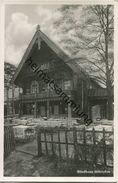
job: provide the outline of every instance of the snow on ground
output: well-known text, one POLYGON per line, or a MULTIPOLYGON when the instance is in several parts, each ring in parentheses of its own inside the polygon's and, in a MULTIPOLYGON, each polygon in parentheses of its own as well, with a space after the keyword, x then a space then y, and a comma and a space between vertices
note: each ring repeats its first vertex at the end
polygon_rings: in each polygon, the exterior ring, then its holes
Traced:
MULTIPOLYGON (((51 160, 46 157, 36 158, 37 152, 37 144, 36 140, 32 141, 32 142, 21 145, 16 148, 18 150, 11 153, 11 154, 7 159, 6 157, 4 168, 4 175, 7 176, 60 176, 61 173, 57 171, 58 170, 54 167, 56 166, 56 162, 51 160), (26 154, 18 151, 26 151, 32 154, 33 155, 26 154)), ((103 136, 102 132, 104 127, 104 129, 108 132, 108 131, 113 132, 113 123, 112 121, 102 120, 104 121, 99 121, 89 125, 90 126, 81 125, 77 125, 78 130, 79 129, 83 129, 85 127, 88 132, 88 134, 86 134, 86 139, 89 144, 93 143, 92 140, 90 132, 93 128, 97 131, 101 132, 101 136, 98 132, 99 135, 96 135, 96 139, 98 143, 102 140, 103 136)), ((25 126, 30 125, 36 126, 40 124, 46 126, 46 125, 50 126, 50 124, 53 126, 57 125, 62 124, 62 120, 50 120, 50 121, 35 119, 27 119, 29 120, 23 119, 17 119, 13 121, 17 124, 21 124, 25 126)), ((113 162, 113 151, 109 152, 108 153, 107 157, 109 158, 109 164, 110 166, 113 162)), ((108 135, 107 137, 106 135, 107 143, 108 144, 113 144, 113 135, 108 135)), ((78 141, 79 143, 83 141, 83 134, 82 136, 80 132, 78 132, 78 141)), ((70 143, 73 139, 72 136, 72 132, 68 133, 69 141, 70 143)), ((71 158, 72 157, 73 151, 73 147, 69 147, 72 148, 69 150, 70 154, 71 158)), ((62 153, 64 157, 65 155, 65 147, 62 146, 62 153)), ((65 141, 64 138, 65 138, 63 132, 61 135, 61 141, 65 141)), ((54 140, 57 141, 58 138, 56 132, 54 140)), ((100 156, 99 160, 101 161, 102 157, 101 156, 101 152, 99 152, 100 156)), ((81 151, 80 154, 83 154, 83 152, 80 148, 81 151)), ((54 149, 58 151, 58 147, 54 149)), ((63 120, 63 123, 67 121, 63 120)))

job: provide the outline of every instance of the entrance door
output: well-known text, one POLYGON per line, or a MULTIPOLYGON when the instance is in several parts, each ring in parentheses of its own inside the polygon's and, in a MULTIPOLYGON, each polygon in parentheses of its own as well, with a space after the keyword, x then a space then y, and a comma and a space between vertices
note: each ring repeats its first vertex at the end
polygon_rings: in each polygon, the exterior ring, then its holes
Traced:
POLYGON ((92 120, 95 121, 96 121, 97 118, 101 118, 100 111, 100 105, 96 105, 92 107, 92 120))
POLYGON ((59 106, 58 105, 54 105, 54 115, 59 115, 59 106))
POLYGON ((45 116, 46 114, 46 110, 45 106, 41 106, 40 110, 41 114, 41 116, 45 116))

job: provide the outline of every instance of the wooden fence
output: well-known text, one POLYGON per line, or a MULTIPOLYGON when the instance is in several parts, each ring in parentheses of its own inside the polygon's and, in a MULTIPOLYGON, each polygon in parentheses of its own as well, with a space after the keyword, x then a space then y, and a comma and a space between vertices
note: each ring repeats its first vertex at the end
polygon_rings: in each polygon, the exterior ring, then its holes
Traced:
POLYGON ((11 152, 15 150, 15 140, 14 136, 13 127, 10 125, 5 125, 4 128, 4 158, 6 158, 11 152))
POLYGON ((105 131, 105 129, 102 130, 104 131, 97 131, 93 128, 91 131, 84 128, 80 130, 75 128, 71 129, 63 129, 57 128, 59 129, 49 128, 38 128, 37 131, 38 154, 39 157, 43 154, 45 154, 49 156, 51 155, 55 155, 57 156, 59 160, 67 160, 68 163, 71 160, 75 160, 74 162, 81 164, 90 165, 90 163, 92 167, 113 168, 113 131, 105 131))

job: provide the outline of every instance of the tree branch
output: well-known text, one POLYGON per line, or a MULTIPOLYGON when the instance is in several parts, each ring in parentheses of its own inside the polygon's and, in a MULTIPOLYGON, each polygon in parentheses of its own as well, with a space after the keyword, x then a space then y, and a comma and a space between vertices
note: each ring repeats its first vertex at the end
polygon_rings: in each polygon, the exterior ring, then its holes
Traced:
MULTIPOLYGON (((100 70, 106 75, 106 72, 94 62, 93 62, 90 60, 86 58, 86 60, 92 64, 100 70)), ((93 57, 92 59, 94 59, 93 57)))

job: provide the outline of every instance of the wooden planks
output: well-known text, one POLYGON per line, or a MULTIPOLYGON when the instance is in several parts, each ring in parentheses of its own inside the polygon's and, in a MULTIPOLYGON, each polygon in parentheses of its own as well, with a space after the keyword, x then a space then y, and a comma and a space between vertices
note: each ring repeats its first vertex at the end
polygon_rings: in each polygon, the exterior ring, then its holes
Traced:
POLYGON ((15 150, 15 140, 14 136, 13 127, 11 126, 5 126, 4 129, 4 158, 6 158, 11 152, 15 150))
MULTIPOLYGON (((63 129, 59 128, 55 129, 53 128, 48 130, 48 128, 44 128, 41 130, 40 128, 40 133, 44 134, 44 139, 40 138, 40 144, 44 144, 45 149, 44 151, 46 155, 50 155, 49 151, 51 151, 51 154, 54 155, 54 154, 59 157, 59 161, 64 159, 68 162, 71 157, 76 163, 80 161, 79 153, 82 151, 82 154, 84 162, 86 163, 90 162, 89 161, 90 156, 92 158, 91 160, 94 168, 97 164, 97 159, 100 153, 103 153, 103 159, 104 165, 102 166, 107 166, 107 149, 113 150, 113 145, 111 144, 106 144, 106 140, 105 137, 108 132, 111 136, 113 133, 113 132, 104 131, 106 130, 104 128, 103 131, 95 131, 94 127, 91 131, 84 129, 86 128, 80 129, 82 130, 75 128, 69 129, 67 128, 63 129), (73 148, 74 156, 71 156, 70 150, 70 146, 73 148), (100 134, 101 139, 99 143, 97 142, 97 138, 96 140, 98 134, 100 134), (82 139, 80 141, 79 136, 81 132, 82 139), (88 139, 87 138, 88 134, 90 135, 91 133, 91 137, 89 138, 88 139), (72 139, 70 141, 70 135, 72 139), (56 150, 55 152, 55 148, 56 146, 56 150), (70 134, 71 131, 71 136, 70 134), (50 144, 49 146, 47 145, 50 144), (87 154, 90 153, 92 154, 87 154), (89 139, 89 143, 88 140, 89 139), (49 148, 50 146, 50 150, 49 148)), ((39 147, 38 150, 41 150, 39 147)))

